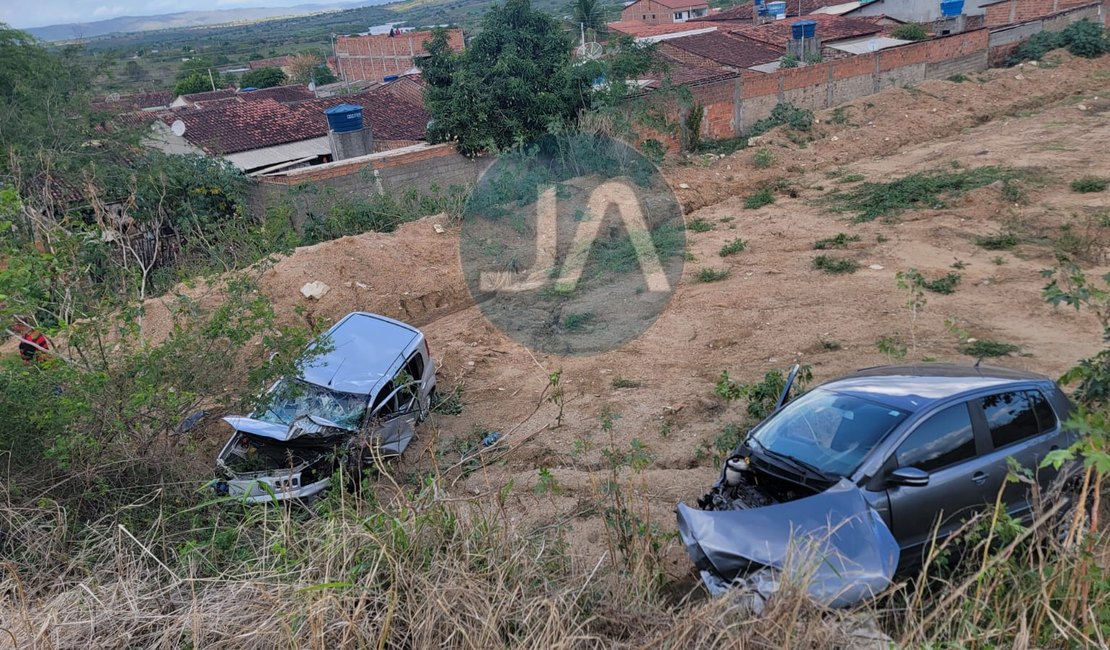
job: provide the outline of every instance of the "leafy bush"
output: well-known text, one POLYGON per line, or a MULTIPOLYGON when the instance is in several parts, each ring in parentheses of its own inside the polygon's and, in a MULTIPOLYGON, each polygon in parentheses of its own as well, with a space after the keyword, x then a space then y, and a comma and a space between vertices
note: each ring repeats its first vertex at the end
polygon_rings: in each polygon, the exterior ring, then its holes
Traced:
POLYGON ((1058 32, 1048 31, 1039 32, 1016 48, 1008 61, 1011 66, 1028 60, 1039 60, 1052 49, 1065 48, 1073 55, 1088 58, 1095 58, 1110 51, 1110 45, 1101 26, 1087 20, 1081 20, 1058 32))
POLYGON ((660 140, 648 138, 641 143, 641 149, 645 156, 654 163, 659 164, 663 162, 666 154, 666 148, 660 140))
POLYGON ((751 126, 747 135, 751 137, 764 133, 776 127, 785 125, 791 129, 802 131, 809 131, 812 127, 814 120, 814 115, 812 111, 799 108, 789 103, 776 104, 769 117, 758 121, 751 126))
POLYGON ((698 282, 706 283, 720 281, 728 278, 731 274, 731 269, 722 269, 720 270, 708 268, 702 268, 695 277, 698 282))
POLYGON ((962 354, 973 357, 980 358, 1003 357, 1020 351, 1020 348, 1016 345, 996 341, 988 339, 978 339, 961 344, 959 349, 962 354))
POLYGON ((692 232, 701 233, 707 232, 713 229, 715 226, 704 218, 697 218, 690 221, 686 224, 686 229, 692 232))
MULTIPOLYGON (((714 388, 714 393, 726 401, 747 400, 747 413, 755 421, 763 420, 773 411, 785 385, 788 374, 776 369, 768 372, 760 382, 748 384, 738 383, 730 377, 727 371, 722 372, 714 388)), ((804 390, 813 379, 811 366, 801 364, 792 388, 796 395, 804 390)))
POLYGON ((754 166, 759 169, 766 169, 774 165, 775 159, 774 154, 768 149, 765 147, 759 149, 752 157, 752 161, 754 166))
POLYGON ((891 36, 897 39, 915 41, 920 41, 928 38, 928 32, 924 25, 917 23, 907 23, 897 27, 891 32, 891 36))
POLYGON ((767 205, 774 203, 774 195, 773 191, 770 187, 766 187, 753 194, 746 198, 744 202, 744 208, 751 210, 758 209, 767 205))
POLYGON ((949 295, 955 292, 956 287, 959 283, 961 279, 960 273, 950 272, 948 274, 940 278, 933 280, 925 280, 923 284, 924 288, 935 293, 949 295))
POLYGON ((848 244, 852 242, 857 242, 861 240, 860 235, 848 235, 845 233, 839 233, 833 237, 821 239, 816 241, 812 247, 816 250, 822 250, 835 248, 842 249, 847 248, 848 244))
POLYGON ((741 252, 746 249, 746 241, 740 238, 737 238, 723 245, 719 252, 719 257, 727 257, 741 252))
POLYGON ((987 250, 1008 250, 1014 248, 1019 242, 1017 235, 1011 232, 1007 232, 994 235, 979 236, 974 239, 976 245, 987 250))
POLYGON ((1110 179, 1101 177, 1089 176, 1085 176, 1071 182, 1070 187, 1072 191, 1079 193, 1091 193, 1104 191, 1110 184, 1110 179))
POLYGON ((814 269, 820 270, 830 274, 840 274, 853 273, 859 268, 859 264, 855 260, 842 258, 838 258, 827 255, 819 255, 813 259, 812 264, 814 269))

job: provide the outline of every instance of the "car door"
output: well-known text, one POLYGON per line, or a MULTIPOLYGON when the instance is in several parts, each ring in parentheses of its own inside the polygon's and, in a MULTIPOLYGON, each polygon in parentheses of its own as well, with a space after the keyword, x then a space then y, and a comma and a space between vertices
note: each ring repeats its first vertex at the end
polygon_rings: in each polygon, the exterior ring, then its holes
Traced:
POLYGON ((903 563, 920 562, 922 550, 927 549, 935 530, 939 541, 953 532, 973 513, 991 503, 1005 476, 994 472, 991 460, 982 457, 989 447, 975 428, 971 403, 959 402, 931 413, 913 428, 897 447, 882 469, 887 474, 900 467, 913 467, 928 473, 928 484, 919 486, 886 485, 892 531, 903 550, 903 563))
POLYGON ((367 419, 367 425, 370 429, 370 439, 385 456, 400 455, 415 436, 415 426, 421 413, 420 392, 421 382, 410 378, 403 371, 381 391, 387 395, 379 399, 367 419))
MULTIPOLYGON (((1008 458, 1033 475, 1044 486, 1057 474, 1052 468, 1038 468, 1041 461, 1050 451, 1067 445, 1058 418, 1043 393, 1035 389, 1001 391, 987 395, 973 401, 973 413, 977 408, 984 428, 988 431, 992 449, 986 457, 991 475, 1005 476, 1011 471, 1008 458)), ((1030 485, 1020 481, 1004 481, 1003 499, 1009 514, 1019 517, 1025 517, 1030 511, 1030 485)))

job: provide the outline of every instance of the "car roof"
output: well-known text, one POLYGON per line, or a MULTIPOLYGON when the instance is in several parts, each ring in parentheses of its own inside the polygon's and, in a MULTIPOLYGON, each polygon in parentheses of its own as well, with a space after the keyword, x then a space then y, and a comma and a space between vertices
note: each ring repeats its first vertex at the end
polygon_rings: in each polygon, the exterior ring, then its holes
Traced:
POLYGON ((405 353, 421 335, 420 331, 409 325, 380 315, 363 312, 354 312, 346 316, 326 332, 321 338, 327 341, 330 349, 314 358, 303 368, 301 376, 306 382, 341 392, 369 395, 375 392, 403 362, 405 353))
POLYGON ((1016 383, 1043 382, 1051 381, 1045 376, 1030 372, 998 367, 932 363, 916 364, 868 368, 822 384, 820 388, 871 400, 909 412, 913 412, 945 399, 972 392, 1016 383))

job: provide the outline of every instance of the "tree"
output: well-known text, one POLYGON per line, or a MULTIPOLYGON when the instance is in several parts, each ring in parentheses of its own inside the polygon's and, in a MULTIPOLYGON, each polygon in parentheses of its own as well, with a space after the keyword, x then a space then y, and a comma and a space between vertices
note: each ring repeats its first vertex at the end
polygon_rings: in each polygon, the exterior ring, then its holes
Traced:
POLYGON ((599 0, 573 0, 570 7, 571 11, 576 27, 580 25, 589 30, 591 29, 598 33, 603 33, 606 29, 606 24, 604 14, 604 8, 599 0))
POLYGON ((287 82, 287 78, 284 72, 280 68, 272 67, 263 67, 244 74, 241 80, 241 87, 266 88, 282 85, 287 82))
POLYGON ((319 65, 314 70, 312 80, 318 85, 334 83, 338 81, 338 78, 327 65, 319 65))
POLYGON ((312 80, 314 70, 322 64, 322 59, 319 55, 308 52, 303 52, 292 57, 288 65, 290 82, 297 84, 307 84, 312 80))
POLYGON ((129 60, 124 66, 123 73, 127 79, 133 82, 141 81, 145 76, 145 72, 142 67, 137 61, 129 60))
POLYGON ((177 96, 197 93, 208 92, 213 90, 212 82, 206 74, 201 74, 197 73, 187 77, 179 81, 174 85, 173 92, 177 96))
POLYGON ((485 149, 503 149, 521 140, 531 140, 546 132, 552 124, 570 124, 588 100, 588 82, 573 79, 570 60, 571 40, 553 18, 532 8, 529 0, 510 0, 503 6, 494 6, 483 17, 481 31, 461 54, 452 52, 447 44, 446 32, 440 29, 425 47, 430 54, 421 65, 426 84, 425 101, 433 122, 428 138, 440 141, 456 141, 461 153, 473 155, 485 149))
POLYGON ((914 41, 920 41, 928 38, 928 32, 924 26, 918 23, 906 23, 895 28, 891 33, 892 38, 914 41))

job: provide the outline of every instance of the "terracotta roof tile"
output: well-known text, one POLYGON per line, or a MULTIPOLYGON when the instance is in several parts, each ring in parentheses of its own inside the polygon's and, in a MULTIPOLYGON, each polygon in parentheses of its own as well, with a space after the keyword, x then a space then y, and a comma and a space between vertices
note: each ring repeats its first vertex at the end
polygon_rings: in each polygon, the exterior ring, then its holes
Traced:
POLYGON ((292 57, 288 55, 256 60, 246 62, 251 71, 263 68, 268 68, 272 67, 277 68, 283 68, 289 65, 292 57))
POLYGON ((783 55, 783 51, 755 41, 728 35, 720 31, 666 40, 663 44, 713 61, 725 66, 736 68, 746 68, 775 61, 783 55))
MULTIPOLYGON (((654 4, 655 4, 672 9, 684 9, 694 7, 708 7, 707 2, 696 0, 654 0, 654 4)), ((624 9, 628 9, 636 3, 634 2, 622 8, 624 9)))
POLYGON ((718 28, 723 27, 716 23, 705 23, 703 19, 699 21, 690 21, 683 23, 670 23, 653 25, 637 21, 620 21, 608 23, 609 29, 638 38, 658 36, 669 34, 708 28, 718 28))
POLYGON ((237 91, 233 88, 226 88, 213 91, 182 95, 181 98, 190 103, 222 99, 233 96, 237 91))
POLYGON ((161 119, 168 124, 180 118, 186 125, 185 139, 213 155, 228 154, 314 138, 326 135, 326 124, 322 114, 319 120, 306 119, 297 111, 272 99, 265 99, 206 109, 170 112, 160 115, 161 119))
POLYGON ((871 22, 825 14, 811 14, 792 17, 760 25, 737 26, 730 30, 732 34, 770 45, 785 48, 791 37, 791 25, 801 20, 813 20, 817 23, 816 34, 824 42, 829 42, 879 33, 882 29, 871 22))
MULTIPOLYGON (((787 16, 807 15, 820 8, 842 4, 847 0, 786 0, 786 12, 787 16), (801 6, 799 12, 799 1, 801 6)), ((748 3, 742 5, 711 14, 701 20, 706 21, 745 21, 750 22, 753 18, 752 10, 754 4, 748 3)))
POLYGON ((236 95, 244 101, 255 101, 269 98, 282 103, 286 103, 311 99, 315 97, 314 93, 306 86, 302 85, 286 85, 244 92, 242 91, 236 95))

